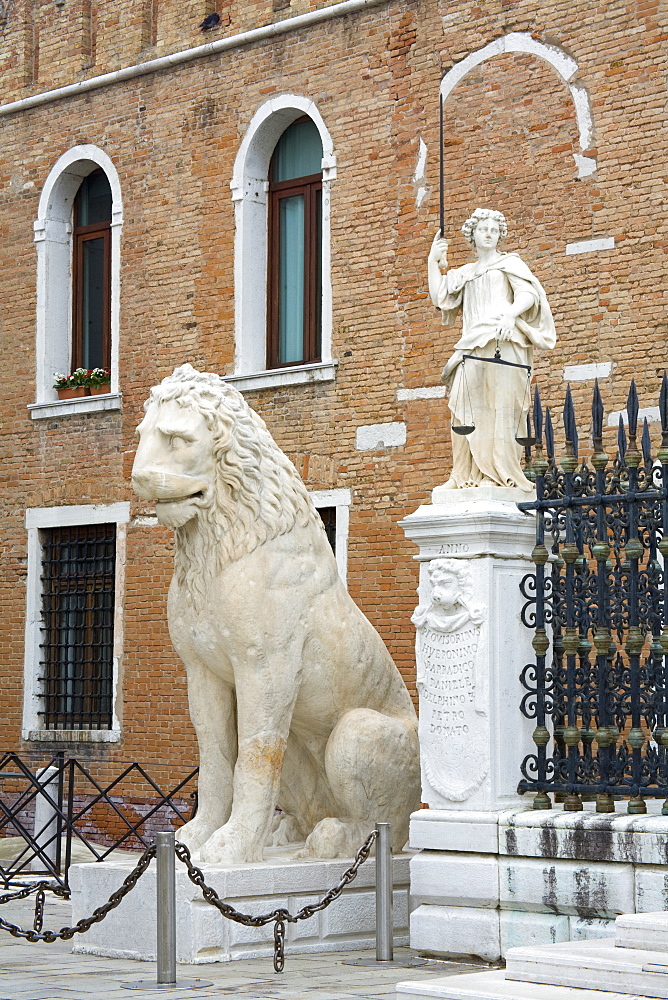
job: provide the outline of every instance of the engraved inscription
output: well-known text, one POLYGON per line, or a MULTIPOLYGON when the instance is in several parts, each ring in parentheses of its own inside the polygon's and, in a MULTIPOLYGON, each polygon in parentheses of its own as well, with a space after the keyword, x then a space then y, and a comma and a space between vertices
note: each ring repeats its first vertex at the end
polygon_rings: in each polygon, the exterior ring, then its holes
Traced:
POLYGON ((464 555, 468 553, 470 549, 469 543, 443 543, 439 548, 439 554, 443 556, 464 555))
POLYGON ((479 787, 488 772, 489 763, 482 747, 486 746, 486 679, 480 675, 480 647, 484 624, 482 610, 473 603, 469 566, 460 560, 437 559, 430 562, 429 577, 432 588, 430 602, 417 608, 413 618, 416 628, 417 678, 420 701, 419 725, 423 773, 429 785, 448 800, 463 801, 479 787))

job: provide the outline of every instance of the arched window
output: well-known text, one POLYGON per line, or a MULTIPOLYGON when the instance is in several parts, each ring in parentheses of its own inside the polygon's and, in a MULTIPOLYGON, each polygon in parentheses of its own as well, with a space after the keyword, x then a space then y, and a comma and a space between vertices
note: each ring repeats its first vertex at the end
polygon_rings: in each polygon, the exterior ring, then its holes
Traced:
POLYGON ((122 405, 119 386, 120 284, 120 251, 123 211, 119 176, 114 164, 104 151, 93 145, 82 145, 71 148, 58 159, 45 181, 34 226, 37 255, 36 306, 36 400, 29 407, 33 419, 49 418, 76 412, 117 409, 122 405), (78 367, 111 369, 111 391, 106 394, 59 401, 53 385, 55 373, 68 374, 78 367))
POLYGON ((335 379, 337 361, 332 358, 332 301, 330 243, 330 214, 332 186, 336 178, 336 161, 331 137, 316 105, 307 98, 289 93, 271 97, 254 113, 236 157, 231 185, 235 211, 235 367, 227 379, 241 390, 310 383, 335 379))
POLYGON ((85 178, 81 184, 74 203, 73 244, 73 298, 72 369, 80 367, 87 369, 110 367, 111 349, 110 336, 111 232, 112 192, 107 178, 102 170, 96 170, 85 178))
POLYGON ((322 144, 318 130, 311 119, 305 117, 292 123, 280 136, 271 160, 269 181, 268 320, 267 367, 271 369, 321 360, 322 320, 322 144))

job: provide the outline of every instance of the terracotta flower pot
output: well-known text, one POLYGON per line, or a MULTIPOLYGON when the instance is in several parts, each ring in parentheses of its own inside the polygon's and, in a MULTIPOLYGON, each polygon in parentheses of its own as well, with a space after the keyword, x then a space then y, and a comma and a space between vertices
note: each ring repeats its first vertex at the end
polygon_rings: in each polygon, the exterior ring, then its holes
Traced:
POLYGON ((110 394, 110 383, 103 383, 99 385, 92 385, 90 388, 90 395, 110 394))
POLYGON ((57 390, 58 398, 62 400, 65 399, 69 399, 80 398, 88 395, 88 389, 85 387, 77 387, 75 388, 58 388, 57 390))

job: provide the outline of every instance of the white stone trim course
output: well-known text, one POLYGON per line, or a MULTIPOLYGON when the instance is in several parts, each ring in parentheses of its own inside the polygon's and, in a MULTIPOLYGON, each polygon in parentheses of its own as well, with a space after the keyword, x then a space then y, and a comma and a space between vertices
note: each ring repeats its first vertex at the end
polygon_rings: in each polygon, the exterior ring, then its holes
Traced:
POLYGON ((602 251, 614 249, 615 245, 615 241, 614 237, 605 237, 574 242, 567 244, 565 251, 566 255, 575 255, 602 251))
POLYGON ((601 362, 599 363, 590 363, 578 365, 565 366, 563 376, 565 381, 569 382, 586 381, 610 377, 612 370, 612 362, 601 362))
POLYGON ((350 15, 387 4, 389 0, 345 0, 330 6, 285 19, 274 23, 229 36, 198 46, 160 57, 25 98, 0 106, 0 117, 9 115, 68 97, 75 96, 131 79, 169 69, 185 63, 289 33, 337 18, 350 15))
POLYGON ((411 388, 405 388, 397 389, 397 401, 401 402, 405 402, 421 399, 436 399, 444 398, 446 394, 446 387, 443 385, 429 386, 411 388))
MULTIPOLYGON (((639 432, 642 433, 642 427, 645 417, 649 423, 655 423, 661 421, 660 410, 658 406, 651 406, 653 407, 639 408, 637 421, 639 432)), ((625 426, 628 426, 628 415, 626 409, 619 411, 612 411, 608 414, 607 423, 607 427, 617 427, 619 423, 619 418, 621 414, 625 426)))
POLYGON ((361 451, 380 450, 391 447, 401 447, 406 444, 407 434, 407 428, 405 422, 391 422, 358 426, 356 433, 356 450, 361 451))

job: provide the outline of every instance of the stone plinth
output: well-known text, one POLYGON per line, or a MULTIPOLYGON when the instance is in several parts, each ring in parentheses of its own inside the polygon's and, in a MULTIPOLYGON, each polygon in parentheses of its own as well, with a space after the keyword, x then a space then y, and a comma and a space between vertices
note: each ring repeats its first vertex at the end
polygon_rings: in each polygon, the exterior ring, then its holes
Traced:
POLYGON ((539 945, 615 936, 615 919, 631 920, 637 948, 642 933, 650 940, 646 913, 668 908, 668 872, 666 865, 668 818, 659 814, 661 802, 647 803, 656 813, 647 815, 595 814, 592 803, 582 812, 508 810, 496 814, 424 809, 411 817, 411 845, 421 849, 411 860, 411 947, 434 954, 472 954, 491 962, 507 954, 510 948, 523 945, 539 945))
MULTIPOLYGON (((308 903, 318 902, 338 881, 351 862, 339 860, 294 859, 294 852, 271 850, 263 863, 223 867, 207 864, 201 865, 207 883, 226 901, 242 912, 260 915, 284 906, 294 913, 308 903)), ((177 962, 199 964, 273 955, 273 923, 261 928, 251 928, 229 921, 203 899, 200 890, 188 879, 185 868, 177 861, 177 962)), ((375 858, 369 858, 361 867, 354 882, 327 909, 302 922, 287 925, 286 954, 300 954, 370 948, 375 946, 375 858)), ((154 862, 133 891, 106 918, 76 940, 74 952, 153 961, 156 957, 156 878, 154 862)), ((70 870, 73 922, 90 914, 117 889, 134 865, 135 859, 72 866, 70 870)), ((393 857, 395 946, 408 944, 408 854, 393 857)))

